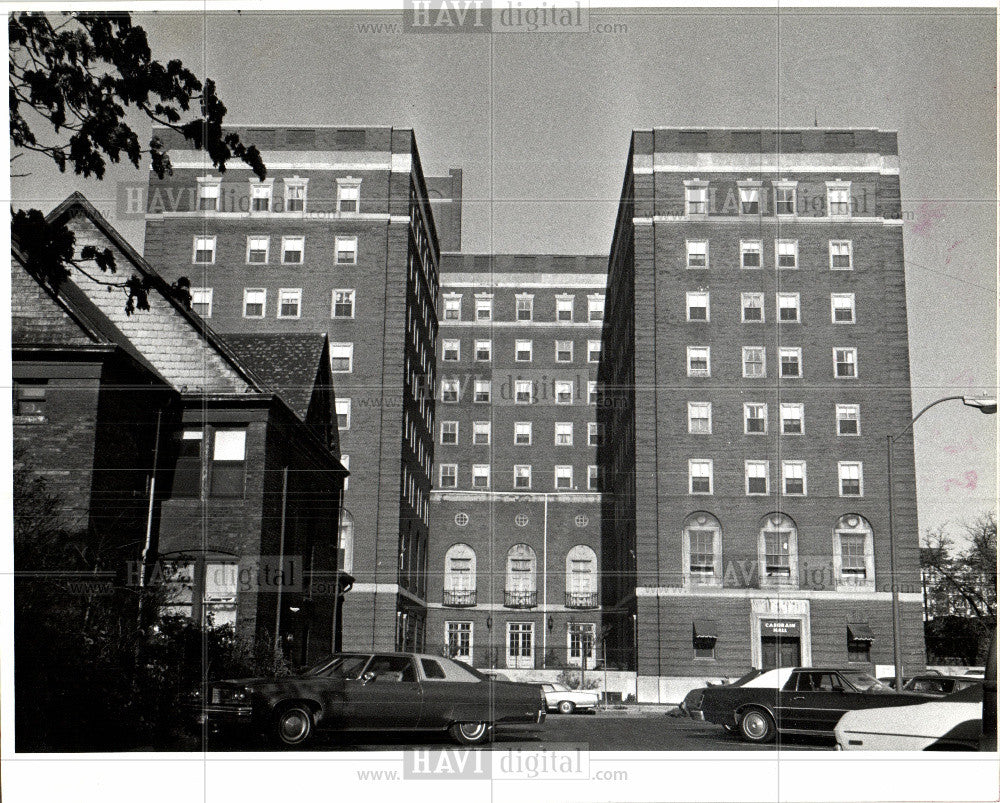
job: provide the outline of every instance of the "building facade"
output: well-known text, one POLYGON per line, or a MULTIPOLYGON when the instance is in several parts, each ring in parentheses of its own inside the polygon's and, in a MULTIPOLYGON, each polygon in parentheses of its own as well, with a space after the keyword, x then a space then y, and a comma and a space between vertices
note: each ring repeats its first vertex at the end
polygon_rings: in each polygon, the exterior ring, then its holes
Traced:
MULTIPOLYGON (((343 462, 350 470, 339 536, 344 569, 357 579, 345 603, 343 638, 344 649, 421 649, 426 625, 428 528, 435 406, 434 397, 438 291, 438 238, 413 131, 393 128, 255 127, 238 129, 241 137, 259 147, 268 173, 263 182, 234 159, 223 175, 206 168, 203 156, 168 130, 157 130, 169 150, 174 173, 161 180, 151 174, 147 207, 145 253, 172 280, 185 275, 191 280, 194 308, 220 332, 249 334, 322 332, 329 336, 343 462)), ((440 197, 447 197, 462 176, 455 172, 441 183, 440 197)))
MULTIPOLYGON (((634 131, 610 257, 598 410, 607 436, 598 453, 605 488, 602 518, 604 616, 609 629, 609 654, 634 657, 639 700, 674 700, 682 686, 777 665, 852 664, 869 671, 893 661, 885 436, 905 428, 912 417, 897 141, 894 132, 813 130, 650 130, 634 131)), ((896 442, 894 456, 894 522, 904 667, 924 666, 913 443, 908 433, 896 442)))

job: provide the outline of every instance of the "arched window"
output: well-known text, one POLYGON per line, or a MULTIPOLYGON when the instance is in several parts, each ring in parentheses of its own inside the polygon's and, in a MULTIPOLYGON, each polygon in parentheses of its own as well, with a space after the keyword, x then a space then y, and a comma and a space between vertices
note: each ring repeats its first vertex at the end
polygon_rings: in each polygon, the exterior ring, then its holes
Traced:
POLYGON ((341 511, 339 534, 338 537, 338 548, 340 553, 338 562, 343 571, 350 573, 353 569, 354 525, 352 514, 346 510, 341 511))
POLYGON ((458 543, 451 546, 446 553, 444 572, 444 605, 476 605, 476 557, 475 552, 468 544, 458 543))
POLYGON ((699 511, 688 516, 684 521, 682 549, 683 572, 686 586, 697 585, 721 585, 723 576, 722 559, 722 528, 716 517, 709 513, 699 511))
POLYGON ((870 523, 862 516, 855 514, 848 514, 839 518, 834 529, 833 557, 834 579, 838 590, 875 590, 874 565, 873 530, 870 523))
POLYGON ((505 606, 518 608, 534 607, 536 603, 536 558, 534 550, 528 545, 522 543, 511 546, 507 556, 507 572, 505 592, 505 606))
POLYGON ((566 606, 572 608, 592 608, 597 607, 598 592, 597 583, 597 559, 595 551, 586 545, 578 545, 570 549, 566 558, 566 606))
POLYGON ((772 586, 785 586, 798 587, 797 527, 790 517, 781 513, 773 513, 764 517, 761 521, 759 532, 758 551, 760 582, 761 587, 772 586))

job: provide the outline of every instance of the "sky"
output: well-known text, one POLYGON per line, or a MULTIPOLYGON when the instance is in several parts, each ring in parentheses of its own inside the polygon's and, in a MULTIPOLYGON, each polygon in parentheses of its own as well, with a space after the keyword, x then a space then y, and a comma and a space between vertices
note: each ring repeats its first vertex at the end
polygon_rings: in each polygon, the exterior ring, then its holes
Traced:
MULTIPOLYGON (((940 396, 996 392, 996 114, 996 22, 992 10, 640 9, 590 11, 590 33, 417 34, 406 32, 400 12, 164 12, 135 14, 159 60, 179 58, 197 74, 215 79, 231 123, 307 125, 389 125, 414 128, 426 174, 444 174, 453 166, 464 169, 463 251, 607 254, 632 129, 658 126, 779 126, 872 127, 898 130, 904 211, 913 215, 904 225, 913 402, 915 412, 940 396), (398 26, 373 33, 371 23, 398 26)), ((996 510, 996 421, 954 401, 929 412, 915 427, 920 531, 996 510)), ((50 165, 28 156, 15 164, 30 176, 12 180, 13 206, 49 209, 75 189, 89 196, 138 250, 142 250, 142 221, 115 219, 114 204, 116 182, 144 180, 147 173, 125 166, 112 167, 103 183, 60 174, 50 165)), ((135 120, 142 139, 148 138, 148 124, 135 120)))

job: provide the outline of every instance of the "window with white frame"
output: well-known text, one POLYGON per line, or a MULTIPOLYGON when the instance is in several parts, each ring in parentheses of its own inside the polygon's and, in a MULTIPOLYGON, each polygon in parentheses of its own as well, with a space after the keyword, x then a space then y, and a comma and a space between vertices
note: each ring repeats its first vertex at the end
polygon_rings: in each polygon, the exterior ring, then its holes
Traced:
POLYGON ((515 404, 529 404, 533 403, 533 383, 529 380, 517 380, 515 383, 515 404))
POLYGON ((353 371, 353 365, 354 343, 330 343, 331 366, 333 373, 349 373, 353 371))
POLYGON ((688 432, 691 434, 711 434, 712 430, 712 407, 711 402, 688 402, 688 432))
POLYGON ((587 487, 588 491, 599 491, 600 489, 598 467, 597 465, 588 465, 588 474, 587 487))
POLYGON ((587 359, 588 363, 599 363, 601 355, 601 340, 595 340, 588 340, 587 349, 587 359))
POLYGON ((713 461, 709 459, 692 459, 688 461, 689 463, 689 493, 692 495, 705 495, 713 493, 713 461))
POLYGON ((295 237, 282 237, 282 264, 302 264, 304 257, 304 237, 297 236, 295 237))
POLYGON ((685 214, 688 216, 703 216, 708 214, 708 203, 709 191, 708 182, 696 180, 689 180, 685 182, 685 214))
POLYGON ((740 201, 739 212, 742 215, 758 215, 761 210, 760 206, 761 188, 760 184, 740 183, 739 188, 739 197, 740 201))
POLYGON ((554 445, 559 446, 573 446, 573 426, 572 422, 556 422, 554 426, 554 445))
POLYGON ((457 487, 457 464, 439 464, 439 488, 453 488, 457 487))
POLYGON ((569 622, 567 626, 567 663, 571 666, 583 666, 591 669, 595 666, 596 642, 596 625, 592 623, 569 622))
POLYGON ((446 645, 448 656, 456 660, 473 665, 473 634, 474 623, 470 621, 446 621, 446 645))
POLYGON ((766 377, 766 351, 765 347, 753 346, 744 346, 742 352, 743 378, 762 378, 766 377))
POLYGON ((460 361, 461 344, 460 339, 442 339, 442 360, 454 362, 460 361))
POLYGON ((459 421, 442 421, 440 425, 440 443, 443 445, 457 445, 459 441, 459 421))
POLYGON ((489 445, 491 440, 491 421, 473 421, 473 444, 478 445, 489 445))
POLYGON ((556 490, 573 490, 573 467, 570 465, 558 465, 554 467, 554 486, 556 490))
MULTIPOLYGON (((459 543, 453 545, 446 551, 444 568, 443 591, 471 594, 475 592, 477 583, 476 554, 473 548, 467 544, 459 543)), ((474 600, 466 599, 459 602, 470 602, 474 600)))
POLYGON ((473 402, 479 404, 490 403, 491 399, 491 380, 477 380, 474 381, 474 393, 473 402))
POLYGON ((351 398, 337 398, 335 402, 335 406, 338 425, 338 429, 342 431, 351 429, 351 398))
POLYGON ((603 437, 602 439, 603 427, 602 422, 588 422, 588 445, 593 446, 598 446, 602 445, 603 437))
POLYGON ((804 405, 800 403, 781 403, 780 408, 781 434, 803 434, 804 405))
POLYGON ((874 561, 873 530, 869 522, 861 516, 854 514, 847 514, 839 518, 834 528, 834 572, 838 588, 851 588, 874 589, 874 561))
POLYGON ((794 348, 779 348, 780 372, 781 378, 800 378, 802 375, 802 363, 801 348, 796 347, 794 348))
POLYGON ((849 217, 851 213, 850 182, 841 182, 827 182, 827 206, 828 216, 836 218, 849 217))
POLYGON ((777 293, 777 304, 778 318, 779 322, 787 323, 800 321, 800 297, 799 293, 777 293))
POLYGON ((514 466, 513 470, 514 488, 519 489, 526 490, 531 488, 532 466, 525 464, 519 464, 514 466))
MULTIPOLYGON (((350 455, 341 453, 340 460, 341 464, 346 470, 350 471, 350 455)), ((343 481, 343 489, 348 491, 349 487, 350 476, 346 476, 343 481)), ((344 511, 345 515, 346 511, 344 511)))
POLYGON ((692 269, 709 268, 709 255, 708 251, 709 245, 707 240, 687 240, 686 244, 687 254, 687 268, 692 269))
POLYGON ((690 377, 708 377, 711 375, 710 370, 710 348, 698 346, 687 346, 687 375, 690 377))
POLYGON ((858 373, 857 366, 857 352, 856 348, 833 348, 834 377, 839 378, 857 378, 858 373))
POLYGON ((221 192, 221 181, 217 179, 206 179, 198 178, 198 188, 197 211, 218 211, 221 192))
POLYGON ((798 575, 797 527, 791 518, 784 514, 771 514, 763 519, 758 536, 758 552, 761 569, 760 573, 762 586, 773 585, 798 585, 798 575))
POLYGON ((251 182, 250 191, 250 208, 251 212, 267 212, 271 210, 271 206, 273 191, 273 180, 267 179, 260 183, 251 182))
POLYGON ((762 243, 758 240, 742 240, 740 243, 740 260, 741 268, 746 269, 754 269, 761 268, 762 264, 762 243))
POLYGON ((741 294, 742 322, 762 322, 765 320, 764 307, 764 294, 755 292, 745 292, 741 294))
POLYGON ((597 557, 593 549, 585 545, 576 545, 567 552, 566 563, 565 590, 571 602, 574 595, 594 595, 598 592, 597 557))
POLYGON ((766 403, 744 403, 744 430, 745 434, 766 434, 767 430, 767 407, 766 403))
POLYGON ((571 363, 573 360, 573 341, 569 340, 555 340, 555 361, 559 363, 571 363))
POLYGON ((277 317, 282 318, 300 318, 301 306, 302 292, 300 288, 283 288, 278 290, 278 302, 277 317))
POLYGON ((855 323, 855 295, 852 293, 835 293, 831 295, 831 319, 833 324, 851 324, 855 323))
POLYGON ((555 299, 556 307, 556 320, 559 322, 572 322, 574 318, 574 303, 575 297, 572 295, 557 295, 555 299))
POLYGON ((594 380, 588 380, 588 405, 597 405, 598 401, 598 383, 594 380))
POLYGON ((443 298, 443 302, 444 320, 449 321, 461 321, 461 302, 462 298, 461 294, 445 294, 443 298))
POLYGON ((775 214, 779 216, 791 216, 796 214, 796 188, 797 182, 783 182, 775 181, 774 186, 775 214))
POLYGON ((604 315, 605 298, 603 294, 593 294, 588 296, 588 321, 593 322, 603 321, 604 315))
POLYGON ((490 465, 486 464, 474 464, 472 467, 472 487, 481 490, 490 488, 490 465))
POLYGON ((190 292, 191 294, 191 306, 192 310, 203 318, 209 318, 212 316, 213 300, 213 288, 203 287, 192 287, 190 292))
POLYGON ((860 407, 856 404, 837 404, 835 408, 837 432, 837 436, 856 436, 860 434, 860 407))
POLYGON ((863 467, 861 462, 853 462, 843 461, 838 463, 839 495, 842 497, 858 497, 863 496, 863 467))
POLYGON ((332 292, 332 318, 353 319, 355 310, 355 290, 351 289, 334 289, 332 292))
POLYGON ((831 270, 853 270, 853 246, 851 240, 831 240, 829 243, 830 265, 831 270))
POLYGON ((360 209, 359 203, 360 197, 360 179, 337 179, 337 210, 342 215, 359 213, 360 209))
POLYGON ((530 446, 532 442, 532 422, 515 422, 514 427, 514 441, 515 445, 526 446, 530 446))
POLYGON ((243 311, 243 317, 248 318, 263 318, 265 314, 266 304, 266 289, 262 288, 244 288, 243 311))
POLYGON ((748 496, 755 495, 767 495, 769 492, 769 465, 768 461, 758 461, 745 461, 745 475, 746 493, 748 496))
POLYGON ((685 586, 700 585, 722 585, 722 562, 721 525, 715 517, 707 513, 699 512, 690 515, 685 519, 683 531, 684 537, 683 541, 685 586))
POLYGON ((555 404, 573 404, 573 381, 557 381, 554 383, 555 397, 555 404))
POLYGON ((459 401, 460 389, 460 383, 458 379, 445 379, 441 381, 442 395, 442 403, 456 403, 459 401))
POLYGON ((480 322, 487 321, 491 321, 493 316, 493 294, 476 294, 475 299, 475 320, 480 322))
POLYGON ((358 241, 357 237, 335 237, 335 260, 337 264, 356 264, 358 257, 358 241))
POLYGON ((492 341, 488 339, 474 340, 474 355, 475 361, 482 362, 490 362, 492 358, 492 341))
POLYGON ((533 344, 532 340, 515 340, 515 362, 531 362, 533 358, 533 344))
POLYGON ((517 294, 515 298, 516 306, 516 320, 521 321, 531 321, 533 318, 533 299, 535 297, 531 294, 517 294))
POLYGON ((775 245, 776 251, 776 267, 782 269, 798 269, 798 240, 777 240, 775 245))
POLYGON ((284 179, 285 205, 286 212, 305 212, 306 208, 306 200, 308 179, 296 177, 284 179))
POLYGON ((216 251, 216 237, 197 236, 193 238, 193 254, 192 261, 196 264, 214 264, 216 251))
POLYGON ((270 237, 262 235, 252 235, 247 237, 247 245, 246 262, 249 264, 266 264, 269 260, 269 245, 270 237))
POLYGON ((686 292, 686 303, 687 321, 702 322, 710 320, 709 301, 709 293, 700 291, 698 292, 686 292))
POLYGON ((783 494, 786 496, 804 496, 807 494, 806 485, 806 463, 803 461, 782 461, 782 472, 783 494))

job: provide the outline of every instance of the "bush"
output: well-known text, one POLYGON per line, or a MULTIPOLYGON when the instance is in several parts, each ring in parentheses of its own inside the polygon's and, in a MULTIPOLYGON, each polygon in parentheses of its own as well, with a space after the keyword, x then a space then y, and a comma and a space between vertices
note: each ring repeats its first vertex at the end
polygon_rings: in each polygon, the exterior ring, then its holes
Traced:
POLYGON ((557 682, 561 683, 571 689, 576 690, 589 690, 599 688, 601 684, 600 679, 593 677, 581 678, 581 674, 580 670, 563 669, 557 677, 557 682))

